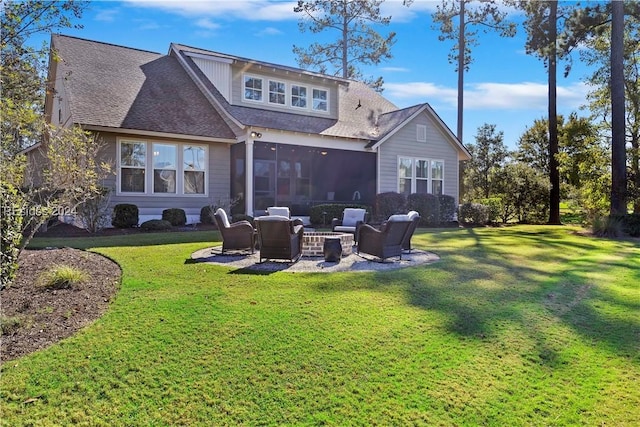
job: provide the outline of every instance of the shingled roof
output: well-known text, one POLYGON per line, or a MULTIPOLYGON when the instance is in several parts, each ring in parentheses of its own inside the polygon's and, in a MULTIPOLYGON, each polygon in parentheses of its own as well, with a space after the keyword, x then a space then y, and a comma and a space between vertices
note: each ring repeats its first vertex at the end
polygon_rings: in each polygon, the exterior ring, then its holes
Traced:
POLYGON ((166 55, 61 35, 52 35, 52 46, 58 56, 71 112, 74 122, 85 125, 159 132, 226 139, 235 139, 235 135, 174 58, 166 55))

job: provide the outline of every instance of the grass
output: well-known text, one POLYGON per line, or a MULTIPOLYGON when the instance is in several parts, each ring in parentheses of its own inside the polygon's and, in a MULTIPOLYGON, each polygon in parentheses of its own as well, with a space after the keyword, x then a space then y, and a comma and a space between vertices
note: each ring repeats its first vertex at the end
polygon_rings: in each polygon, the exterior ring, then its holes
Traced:
POLYGON ((58 265, 42 273, 36 282, 37 286, 48 289, 63 289, 76 286, 86 281, 89 277, 87 273, 75 267, 64 265, 58 265))
POLYGON ((292 274, 285 272, 252 275, 219 266, 189 263, 189 254, 219 239, 216 233, 174 233, 58 241, 34 238, 34 246, 73 245, 94 250, 115 260, 123 267, 123 285, 109 311, 98 321, 75 336, 49 348, 1 366, 1 425, 391 425, 635 425, 640 415, 640 243, 583 237, 572 227, 518 226, 503 228, 419 230, 413 245, 439 253, 443 261, 432 265, 379 273, 292 274))

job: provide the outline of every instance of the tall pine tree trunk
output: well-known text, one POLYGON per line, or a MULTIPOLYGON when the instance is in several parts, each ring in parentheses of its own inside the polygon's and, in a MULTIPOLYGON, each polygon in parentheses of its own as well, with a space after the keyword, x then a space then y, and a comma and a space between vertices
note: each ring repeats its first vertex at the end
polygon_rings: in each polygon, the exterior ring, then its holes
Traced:
POLYGON ((560 217, 560 182, 557 157, 558 151, 558 131, 557 108, 557 11, 558 4, 557 1, 550 1, 549 6, 549 46, 548 69, 548 90, 549 158, 550 198, 549 224, 561 224, 560 217))
POLYGON ((610 214, 623 214, 627 213, 626 200, 626 152, 625 129, 625 102, 624 69, 624 2, 620 0, 613 0, 612 5, 611 56, 611 109, 612 131, 611 149, 612 155, 612 181, 610 214))

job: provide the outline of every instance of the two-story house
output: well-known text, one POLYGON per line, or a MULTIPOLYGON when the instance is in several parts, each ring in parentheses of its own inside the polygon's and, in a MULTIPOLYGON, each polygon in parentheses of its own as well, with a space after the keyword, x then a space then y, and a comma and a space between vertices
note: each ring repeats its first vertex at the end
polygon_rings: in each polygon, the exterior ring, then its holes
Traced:
POLYGON ((112 189, 111 203, 133 203, 139 207, 141 220, 160 217, 162 210, 171 207, 184 208, 191 222, 197 222, 201 207, 219 201, 237 198, 240 202, 233 210, 255 216, 262 214, 267 206, 290 206, 293 215, 304 216, 312 205, 329 201, 371 204, 376 193, 387 192, 447 194, 459 198, 459 161, 469 159, 469 153, 427 103, 400 109, 363 83, 290 67, 171 43, 167 55, 66 36, 53 34, 50 46, 55 51, 48 70, 51 86, 46 99, 46 116, 55 126, 76 124, 98 133, 106 143, 105 159, 113 161, 116 173, 108 184, 112 189))

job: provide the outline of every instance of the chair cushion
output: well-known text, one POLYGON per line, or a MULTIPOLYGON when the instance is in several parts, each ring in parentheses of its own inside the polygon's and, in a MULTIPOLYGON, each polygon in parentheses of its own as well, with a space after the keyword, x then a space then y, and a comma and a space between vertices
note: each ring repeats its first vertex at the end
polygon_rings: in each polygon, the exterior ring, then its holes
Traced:
POLYGON ((344 226, 355 227, 358 221, 364 221, 365 217, 366 211, 365 209, 355 208, 345 208, 343 212, 343 216, 342 225, 344 226))
POLYGON ((342 232, 355 233, 356 229, 356 227, 354 226, 335 226, 333 230, 335 232, 342 232))
POLYGON ((411 221, 417 217, 419 217, 419 213, 416 211, 410 211, 407 215, 411 221))
POLYGON ((388 221, 410 221, 411 219, 411 217, 407 214, 398 214, 394 215, 391 215, 388 219, 388 221))
POLYGON ((230 224, 226 213, 223 208, 218 208, 216 212, 217 215, 219 215, 223 222, 224 227, 227 228, 231 225, 230 224))
POLYGON ((284 216, 288 218, 290 217, 290 211, 288 207, 268 207, 267 210, 269 216, 277 215, 282 216, 284 216))
POLYGON ((257 221, 291 221, 288 217, 280 215, 269 215, 267 216, 261 216, 254 219, 257 221))

